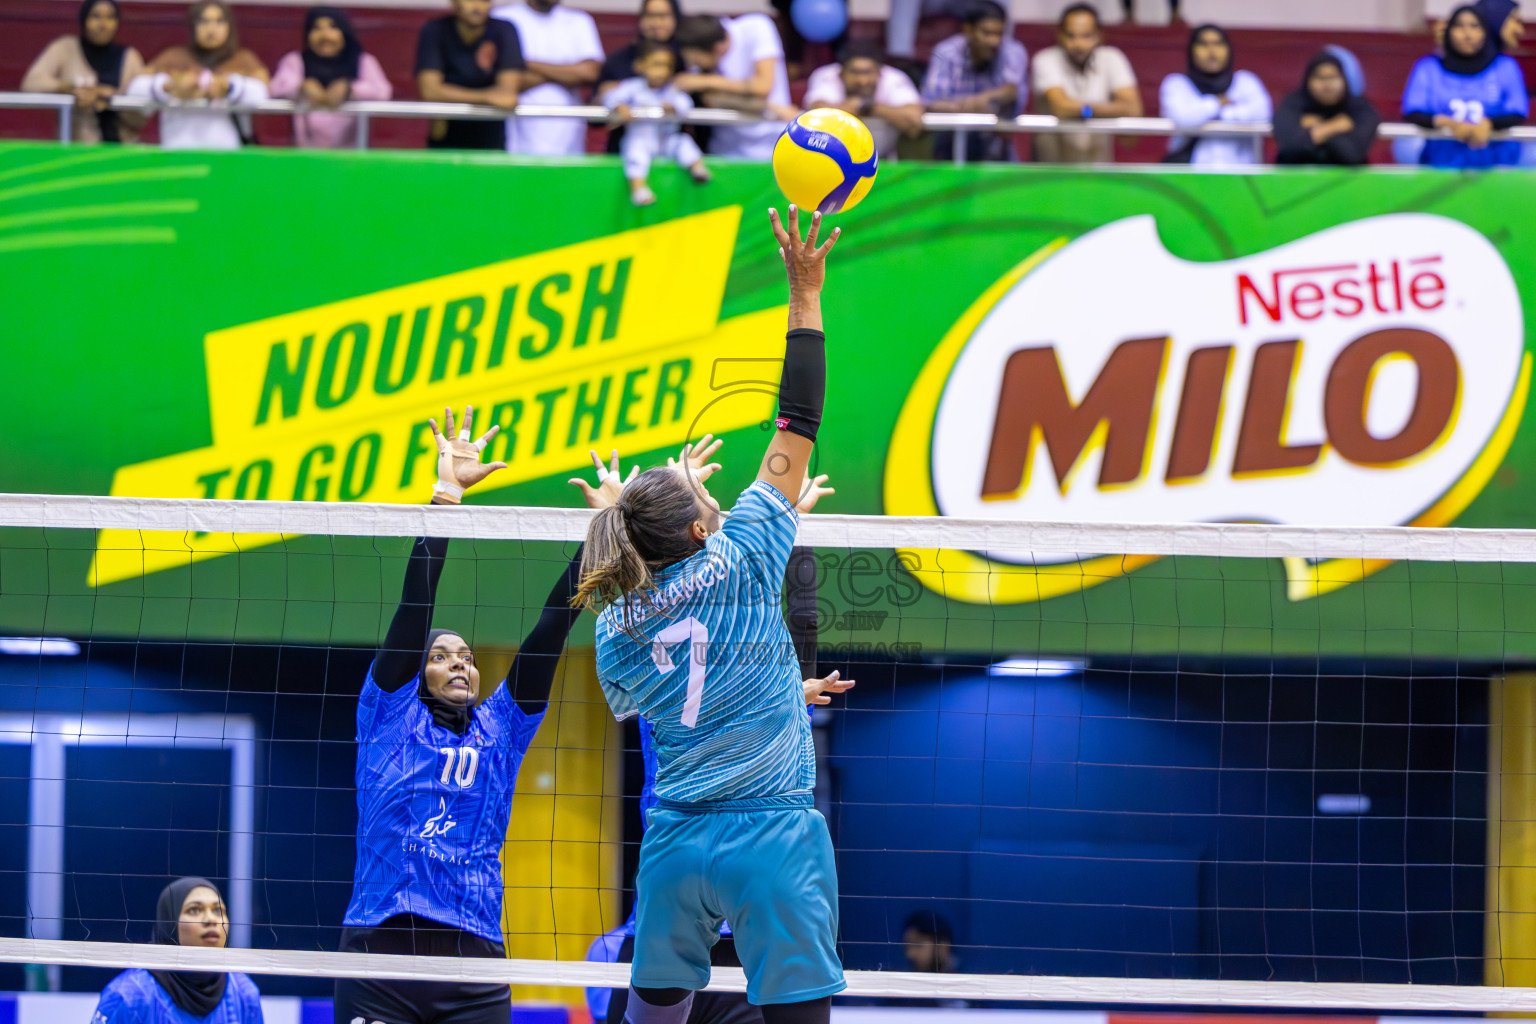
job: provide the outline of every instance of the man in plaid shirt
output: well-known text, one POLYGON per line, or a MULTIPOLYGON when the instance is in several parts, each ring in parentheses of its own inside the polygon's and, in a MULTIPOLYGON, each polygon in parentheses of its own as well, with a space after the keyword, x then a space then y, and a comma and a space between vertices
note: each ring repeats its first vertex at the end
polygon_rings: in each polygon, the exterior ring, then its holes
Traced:
MULTIPOLYGON (((1011 118, 1027 104, 1027 54, 1022 44, 1006 34, 1006 13, 995 0, 978 0, 966 15, 962 32, 935 45, 921 92, 930 113, 988 113, 1011 118)), ((970 160, 1008 161, 1015 158, 1010 138, 993 132, 967 132, 966 157, 970 160)), ((935 158, 948 159, 953 157, 954 134, 946 132, 936 137, 935 158)))

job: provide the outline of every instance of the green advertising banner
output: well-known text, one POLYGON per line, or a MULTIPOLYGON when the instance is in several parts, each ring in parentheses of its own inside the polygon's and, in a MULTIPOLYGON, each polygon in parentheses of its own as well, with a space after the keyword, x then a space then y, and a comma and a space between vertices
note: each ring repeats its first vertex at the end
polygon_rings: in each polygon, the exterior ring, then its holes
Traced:
MULTIPOLYGON (((764 166, 722 163, 706 187, 658 168, 658 205, 634 210, 616 161, 518 162, 498 156, 280 151, 207 154, 15 144, 0 149, 0 279, 5 308, 6 400, 0 407, 0 488, 11 492, 420 503, 434 480, 428 416, 473 403, 479 428, 502 426, 488 456, 510 464, 475 501, 498 504, 578 505, 567 478, 590 467, 591 448, 649 466, 706 431, 726 438, 715 492, 725 503, 753 474, 771 423, 786 292, 765 212, 779 197, 764 166)), ((1536 526, 1524 311, 1536 297, 1536 180, 1524 174, 1356 173, 1327 170, 1208 175, 910 163, 884 167, 869 199, 845 216, 826 291, 829 391, 816 462, 838 488, 822 511, 1107 522, 1254 521, 1311 525, 1536 526)), ((1027 552, 912 551, 822 552, 823 643, 882 653, 1312 655, 1519 659, 1536 654, 1536 571, 1524 566, 1083 556, 1037 564, 1027 552)), ((6 530, 0 550, 0 633, 370 644, 392 605, 404 541, 6 530)), ((475 642, 515 644, 559 563, 555 544, 460 542, 445 604, 474 614, 475 642)))

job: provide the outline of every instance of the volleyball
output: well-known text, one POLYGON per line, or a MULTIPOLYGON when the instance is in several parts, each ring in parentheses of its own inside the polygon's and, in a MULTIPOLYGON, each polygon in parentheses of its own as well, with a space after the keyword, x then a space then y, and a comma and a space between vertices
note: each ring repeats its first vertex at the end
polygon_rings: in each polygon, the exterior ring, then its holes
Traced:
POLYGON ((801 208, 831 214, 850 210, 867 195, 874 182, 878 162, 873 138, 868 128, 855 116, 836 108, 818 108, 803 112, 787 126, 775 145, 772 162, 776 182, 788 200, 801 208))

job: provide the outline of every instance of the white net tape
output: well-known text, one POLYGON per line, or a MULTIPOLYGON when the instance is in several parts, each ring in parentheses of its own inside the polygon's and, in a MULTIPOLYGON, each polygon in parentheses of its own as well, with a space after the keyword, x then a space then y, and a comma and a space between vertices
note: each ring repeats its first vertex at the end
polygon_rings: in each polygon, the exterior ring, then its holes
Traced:
MULTIPOLYGON (((1536 562, 1536 530, 1388 527, 1291 526, 1267 524, 1140 523, 1081 523, 938 517, 816 514, 801 518, 798 543, 826 547, 996 549, 1058 555, 1087 552, 1251 558, 1347 558, 1451 562, 1536 562)), ((417 536, 426 533, 450 538, 583 541, 592 512, 584 509, 501 506, 433 507, 374 503, 202 500, 20 494, 0 494, 0 526, 63 529, 117 529, 147 531, 358 536, 417 536)))
MULTIPOLYGON (((869 997, 1025 1001, 1229 1007, 1536 1013, 1536 989, 1430 985, 1093 978, 848 971, 846 995, 869 997)), ((81 966, 236 971, 254 974, 332 978, 359 977, 592 987, 621 987, 628 983, 630 965, 546 960, 497 960, 302 951, 231 949, 0 938, 0 962, 45 963, 81 966)), ((744 992, 747 984, 740 968, 713 968, 710 990, 744 992)))

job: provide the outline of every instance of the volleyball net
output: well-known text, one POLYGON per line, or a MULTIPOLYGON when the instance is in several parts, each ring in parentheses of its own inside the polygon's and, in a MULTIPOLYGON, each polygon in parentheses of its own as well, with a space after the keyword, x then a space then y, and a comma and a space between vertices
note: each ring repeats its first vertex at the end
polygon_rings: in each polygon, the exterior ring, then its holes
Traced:
MULTIPOLYGON (((813 714, 819 770, 816 800, 832 828, 840 875, 839 944, 854 996, 940 1000, 1536 1013, 1527 933, 1536 912, 1536 817, 1528 798, 1536 737, 1536 531, 1025 522, 816 514, 801 517, 798 538, 815 563, 816 671, 856 679, 856 688, 813 714)), ((335 953, 356 858, 355 711, 363 677, 397 603, 412 537, 452 537, 433 624, 459 631, 477 652, 484 694, 497 684, 587 528, 586 510, 1 495, 0 520, 0 964, 62 965, 64 985, 89 967, 203 967, 301 979, 365 975, 512 982, 542 992, 625 984, 628 965, 587 960, 595 940, 622 927, 633 903, 644 761, 638 725, 613 721, 596 682, 590 613, 571 632, 548 714, 520 771, 503 858, 505 962, 335 953), (148 946, 159 888, 181 874, 217 880, 231 911, 231 949, 148 946)), ((720 968, 715 987, 741 990, 740 970, 720 968)))

